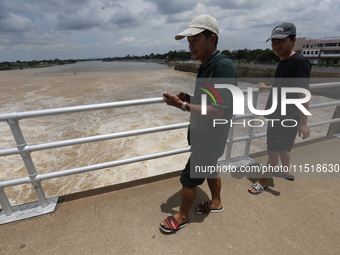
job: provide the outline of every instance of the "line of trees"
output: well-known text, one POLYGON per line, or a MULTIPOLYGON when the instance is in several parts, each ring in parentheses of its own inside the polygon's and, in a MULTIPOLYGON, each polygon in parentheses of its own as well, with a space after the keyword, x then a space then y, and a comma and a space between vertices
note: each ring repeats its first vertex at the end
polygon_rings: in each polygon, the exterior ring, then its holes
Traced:
POLYGON ((22 69, 27 68, 46 67, 50 67, 56 65, 60 65, 76 63, 77 61, 72 59, 64 60, 60 60, 57 58, 53 60, 44 60, 36 61, 38 60, 26 61, 22 61, 18 60, 15 62, 1 62, 0 65, 0 70, 22 69))
POLYGON ((161 60, 166 60, 170 61, 181 60, 185 61, 186 60, 190 60, 191 58, 191 53, 188 51, 182 50, 178 50, 180 51, 169 51, 168 53, 160 54, 156 54, 152 53, 148 55, 138 56, 132 56, 128 55, 124 57, 104 58, 103 61, 107 61, 126 60, 152 60, 156 59, 161 60))
POLYGON ((279 57, 274 54, 272 50, 268 49, 263 50, 261 49, 249 50, 251 49, 242 49, 240 50, 235 50, 230 52, 229 50, 223 50, 221 53, 229 57, 230 58, 239 62, 244 62, 248 63, 252 62, 259 63, 266 63, 279 62, 279 57))
MULTIPOLYGON (((261 49, 249 50, 251 49, 242 49, 233 51, 225 50, 220 52, 236 62, 241 63, 261 63, 261 64, 278 62, 279 58, 274 54, 272 50, 268 49, 263 50, 261 49)), ((128 55, 124 57, 115 57, 111 58, 95 59, 98 60, 106 61, 129 60, 158 60, 166 62, 167 61, 186 61, 191 60, 191 55, 190 51, 183 50, 175 51, 169 51, 168 53, 160 54, 156 54, 152 53, 148 55, 138 56, 132 56, 128 55)), ((85 59, 81 60, 77 59, 60 60, 56 58, 57 59, 51 60, 43 60, 39 61, 35 60, 29 61, 4 62, 0 63, 0 70, 21 69, 27 68, 42 67, 46 67, 56 65, 61 65, 66 64, 75 63, 79 61, 86 61, 85 59)))
MULTIPOLYGON (((263 50, 261 49, 249 50, 251 49, 241 49, 239 50, 235 50, 231 51, 227 50, 223 50, 221 53, 227 56, 231 59, 240 63, 271 63, 278 62, 279 58, 274 54, 272 50, 268 49, 263 50)), ((124 57, 104 58, 103 61, 129 60, 143 60, 156 59, 170 61, 184 61, 191 60, 191 55, 190 51, 181 50, 177 51, 170 51, 164 54, 156 54, 152 53, 148 55, 140 56, 132 56, 128 55, 124 57)))

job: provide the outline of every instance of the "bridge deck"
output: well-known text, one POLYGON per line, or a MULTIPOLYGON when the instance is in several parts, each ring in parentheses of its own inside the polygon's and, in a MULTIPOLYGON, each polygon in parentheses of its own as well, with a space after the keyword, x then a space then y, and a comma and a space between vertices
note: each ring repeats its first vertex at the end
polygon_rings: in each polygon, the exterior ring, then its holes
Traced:
MULTIPOLYGON (((71 195, 61 198, 54 213, 49 214, 0 226, 0 254, 11 254, 243 254, 340 254, 340 213, 339 178, 299 178, 292 182, 278 178, 271 179, 268 190, 258 196, 248 194, 247 189, 253 181, 247 178, 222 178, 222 198, 225 209, 224 213, 205 215, 197 215, 192 211, 189 225, 172 235, 164 235, 158 230, 159 222, 168 215, 176 212, 179 206, 181 186, 178 180, 179 171, 171 174, 71 195)), ((292 164, 332 164, 339 163, 340 140, 335 137, 300 144, 292 150, 292 164)), ((210 193, 206 183, 197 189, 197 202, 209 199, 210 193)), ((263 152, 252 156, 259 163, 265 164, 266 158, 263 152)))

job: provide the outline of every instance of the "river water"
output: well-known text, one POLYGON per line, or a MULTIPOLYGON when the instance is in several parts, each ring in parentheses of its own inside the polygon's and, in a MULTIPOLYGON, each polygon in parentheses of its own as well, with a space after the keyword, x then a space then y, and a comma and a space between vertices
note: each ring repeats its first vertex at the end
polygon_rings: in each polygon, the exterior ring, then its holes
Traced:
MULTIPOLYGON (((195 74, 176 71, 171 67, 154 63, 134 62, 83 62, 75 64, 42 68, 6 71, 0 72, 0 112, 5 113, 114 102, 137 99, 160 97, 165 90, 175 94, 181 91, 189 93, 193 92, 195 81, 195 74)), ((163 104, 147 105, 119 108, 21 120, 20 125, 27 143, 32 145, 56 141, 118 132, 185 122, 189 121, 189 114, 163 104)), ((186 147, 186 129, 170 131, 100 142, 35 152, 31 154, 38 173, 45 173, 105 162, 179 148, 186 147)), ((178 155, 80 174, 44 181, 42 185, 48 198, 120 183, 183 169, 189 153, 178 155)), ((28 176, 19 154, 0 158, 0 180, 7 180, 28 176)), ((30 184, 6 188, 6 192, 12 205, 36 201, 36 196, 30 184)), ((0 130, 1 136, 0 149, 12 148, 16 145, 7 123, 0 122, 0 130)), ((310 121, 315 122, 331 118, 335 107, 313 109, 310 121)), ((251 153, 266 150, 265 137, 252 142, 251 153)), ((328 125, 312 128, 311 139, 326 136, 328 125)), ((232 157, 241 156, 244 150, 244 143, 238 143, 233 146, 232 157)), ((263 108, 269 94, 263 93, 259 99, 259 110, 263 108)), ((329 101, 329 99, 321 96, 313 96, 311 104, 329 101)), ((246 128, 237 127, 234 137, 246 134, 246 128)), ((254 85, 240 81, 239 86, 243 89, 254 85)), ((266 131, 264 127, 255 129, 256 133, 266 131)), ((296 142, 301 142, 298 137, 296 142)))

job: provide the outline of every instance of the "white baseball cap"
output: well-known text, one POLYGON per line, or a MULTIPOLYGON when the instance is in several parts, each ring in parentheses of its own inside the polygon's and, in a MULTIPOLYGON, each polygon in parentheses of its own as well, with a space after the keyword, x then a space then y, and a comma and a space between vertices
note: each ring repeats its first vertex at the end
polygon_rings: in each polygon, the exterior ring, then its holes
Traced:
POLYGON ((217 20, 208 14, 204 14, 202 15, 196 16, 190 23, 189 28, 178 34, 175 37, 176 40, 180 40, 187 36, 193 36, 198 34, 204 31, 204 30, 208 30, 218 35, 219 33, 218 23, 217 20))

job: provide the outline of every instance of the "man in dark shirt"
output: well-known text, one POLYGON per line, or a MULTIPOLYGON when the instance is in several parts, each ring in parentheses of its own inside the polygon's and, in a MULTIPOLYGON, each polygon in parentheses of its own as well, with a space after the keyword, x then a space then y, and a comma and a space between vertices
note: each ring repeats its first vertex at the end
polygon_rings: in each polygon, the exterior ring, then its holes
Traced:
MULTIPOLYGON (((307 89, 309 88, 309 79, 311 68, 309 61, 303 56, 297 53, 293 49, 296 38, 296 29, 294 24, 285 22, 276 26, 273 30, 271 37, 266 41, 271 40, 274 53, 280 58, 280 62, 277 67, 275 74, 274 82, 273 86, 268 86, 262 82, 258 84, 258 88, 270 90, 270 94, 267 102, 266 109, 270 108, 272 104, 272 88, 278 88, 277 101, 278 102, 276 110, 269 116, 266 117, 269 119, 277 119, 281 121, 268 122, 267 137, 267 151, 268 155, 267 168, 268 169, 278 166, 279 158, 281 159, 282 169, 289 169, 291 156, 290 153, 297 133, 304 139, 308 137, 310 132, 307 122, 307 116, 298 109, 296 105, 292 104, 288 104, 286 108, 286 115, 281 115, 281 88, 288 87, 297 87, 307 89), (282 125, 282 120, 291 120, 285 122, 285 126, 282 125)), ((262 175, 262 177, 249 188, 248 192, 255 195, 262 193, 267 186, 267 179, 273 175, 290 180, 294 180, 294 176, 289 171, 285 172, 273 172, 268 171, 262 175)), ((302 93, 288 93, 286 98, 293 99, 305 98, 307 96, 302 93)), ((310 103, 307 102, 302 104, 308 111, 310 103)))
POLYGON ((177 35, 175 39, 179 40, 187 36, 192 58, 201 61, 201 65, 198 71, 195 90, 193 97, 185 93, 181 92, 177 96, 166 92, 163 96, 164 101, 169 105, 190 112, 190 126, 188 134, 188 139, 191 146, 191 154, 185 168, 182 172, 180 180, 182 185, 182 199, 179 212, 166 218, 159 226, 162 231, 171 233, 180 229, 189 224, 189 211, 195 199, 197 186, 202 184, 206 178, 212 195, 212 200, 209 202, 205 202, 195 207, 195 212, 199 214, 211 212, 222 212, 223 208, 220 195, 221 185, 221 180, 217 174, 203 173, 198 173, 194 176, 196 167, 209 166, 216 166, 218 158, 223 154, 229 130, 229 124, 214 127, 213 120, 222 118, 230 120, 232 116, 232 96, 229 90, 216 88, 214 84, 221 84, 225 83, 237 85, 237 71, 232 61, 224 56, 217 50, 218 36, 218 24, 215 18, 205 14, 195 17, 190 23, 189 28, 177 35), (209 94, 213 97, 206 97, 206 114, 202 114, 202 94, 209 94))

